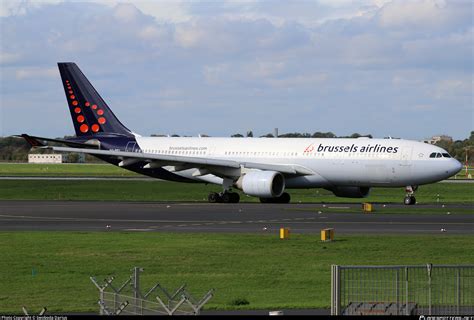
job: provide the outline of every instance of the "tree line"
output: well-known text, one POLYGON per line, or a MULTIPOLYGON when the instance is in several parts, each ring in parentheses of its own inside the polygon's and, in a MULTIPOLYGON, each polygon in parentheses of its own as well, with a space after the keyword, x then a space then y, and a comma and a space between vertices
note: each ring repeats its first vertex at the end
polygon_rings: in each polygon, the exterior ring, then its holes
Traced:
MULTIPOLYGON (((30 146, 23 138, 9 137, 0 137, 0 161, 7 162, 27 162, 30 150, 30 146)), ((441 140, 435 144, 448 151, 454 157, 464 164, 467 152, 469 165, 474 165, 474 131, 471 131, 469 137, 463 140, 457 140, 453 141, 441 140)), ((300 133, 296 132, 278 135, 279 138, 352 138, 365 137, 372 138, 372 134, 363 134, 355 133, 349 136, 337 136, 331 132, 300 133)), ((75 152, 68 155, 68 162, 78 162, 79 156, 75 152)), ((102 161, 90 155, 86 155, 86 162, 102 162, 102 161)), ((47 149, 36 149, 33 153, 52 153, 47 149)), ((273 134, 270 133, 259 137, 275 138, 273 134)), ((249 137, 253 137, 253 131, 248 131, 245 136, 249 137)), ((234 134, 230 137, 245 137, 241 134, 234 134)), ((51 142, 50 145, 58 145, 51 142)), ((175 134, 174 137, 180 137, 175 134)))
MULTIPOLYGON (((292 133, 288 133, 280 134, 279 133, 278 138, 353 138, 366 137, 370 138, 374 137, 370 134, 364 134, 354 133, 349 136, 337 136, 331 132, 316 132, 312 134, 310 133, 303 133, 296 132, 292 133)), ((273 138, 276 136, 272 133, 259 136, 262 138, 264 137, 267 138, 273 138)), ((254 136, 252 131, 248 131, 245 136, 248 137, 252 137, 254 136)), ((239 133, 234 134, 230 137, 244 137, 244 135, 239 133)))

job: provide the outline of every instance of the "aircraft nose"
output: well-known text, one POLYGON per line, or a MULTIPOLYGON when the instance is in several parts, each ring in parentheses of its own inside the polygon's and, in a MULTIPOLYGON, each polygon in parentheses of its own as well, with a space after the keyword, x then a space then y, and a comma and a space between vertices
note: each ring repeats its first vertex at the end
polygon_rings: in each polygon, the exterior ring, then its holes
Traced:
POLYGON ((462 169, 463 165, 457 160, 453 158, 452 158, 450 162, 450 168, 449 173, 450 171, 451 176, 456 174, 457 173, 462 169))

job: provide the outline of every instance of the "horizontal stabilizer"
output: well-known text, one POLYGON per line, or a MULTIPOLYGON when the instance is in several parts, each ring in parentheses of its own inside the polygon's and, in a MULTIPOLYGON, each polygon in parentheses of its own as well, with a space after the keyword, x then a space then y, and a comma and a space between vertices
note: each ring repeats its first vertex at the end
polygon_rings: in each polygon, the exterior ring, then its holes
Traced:
POLYGON ((25 139, 32 147, 43 147, 47 145, 42 142, 46 141, 60 143, 67 145, 71 147, 84 148, 99 148, 97 147, 99 146, 88 143, 84 143, 66 140, 60 139, 55 139, 42 137, 32 136, 25 134, 21 134, 23 135, 17 135, 14 137, 21 137, 25 139))

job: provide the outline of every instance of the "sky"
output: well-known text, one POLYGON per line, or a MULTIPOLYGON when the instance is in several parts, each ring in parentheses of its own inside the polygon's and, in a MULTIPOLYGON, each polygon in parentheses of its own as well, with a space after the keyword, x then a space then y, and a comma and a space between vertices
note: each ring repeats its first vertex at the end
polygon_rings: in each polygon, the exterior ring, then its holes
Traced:
POLYGON ((465 139, 474 128, 473 77, 473 1, 418 0, 337 0, 157 1, 127 1, 1 0, 0 5, 0 136, 26 133, 48 137, 60 137, 74 133, 56 63, 70 61, 78 65, 117 116, 129 129, 142 135, 165 134, 227 136, 252 130, 255 136, 267 134, 278 128, 280 133, 330 131, 337 135, 368 134, 381 138, 388 136, 419 140, 441 134, 451 135, 455 139, 465 139))

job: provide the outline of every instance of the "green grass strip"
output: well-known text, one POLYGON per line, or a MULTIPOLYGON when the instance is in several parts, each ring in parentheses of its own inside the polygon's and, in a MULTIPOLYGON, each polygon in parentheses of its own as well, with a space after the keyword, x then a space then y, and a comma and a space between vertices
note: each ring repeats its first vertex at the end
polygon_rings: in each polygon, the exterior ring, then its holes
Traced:
MULTIPOLYGON (((111 180, 77 181, 72 180, 68 181, 52 180, 45 181, 27 180, 0 180, 0 200, 100 200, 133 201, 192 201, 207 202, 208 192, 223 190, 218 186, 214 185, 179 183, 155 180, 145 181, 115 181, 111 180)), ((329 191, 322 189, 311 189, 287 190, 291 195, 293 203, 304 202, 363 203, 362 202, 402 203, 405 193, 403 188, 373 188, 369 197, 360 199, 338 198, 329 191)), ((418 203, 459 203, 470 204, 474 203, 474 184, 466 183, 437 183, 420 187, 416 194, 418 203)), ((259 202, 258 198, 247 196, 241 193, 241 202, 259 202)))
POLYGON ((0 163, 0 176, 40 176, 45 177, 58 176, 58 177, 62 176, 79 177, 84 176, 95 177, 99 176, 110 177, 143 177, 142 175, 108 164, 41 164, 19 163, 0 163))
POLYGON ((100 232, 93 233, 75 232, 0 232, 0 313, 20 313, 22 305, 31 310, 40 310, 45 305, 49 312, 97 312, 98 291, 88 278, 92 275, 100 280, 110 275, 116 275, 115 285, 122 284, 128 277, 133 266, 145 267, 141 280, 142 288, 148 289, 157 282, 172 291, 185 282, 190 292, 199 297, 212 288, 216 288, 215 297, 207 304, 207 309, 328 308, 330 304, 330 264, 351 265, 367 265, 470 264, 474 263, 474 242, 472 236, 432 235, 381 236, 377 235, 336 237, 336 241, 331 243, 321 243, 318 235, 291 235, 290 240, 279 240, 277 234, 200 234, 100 232), (247 306, 240 307, 233 304, 238 300, 250 302, 247 306))

